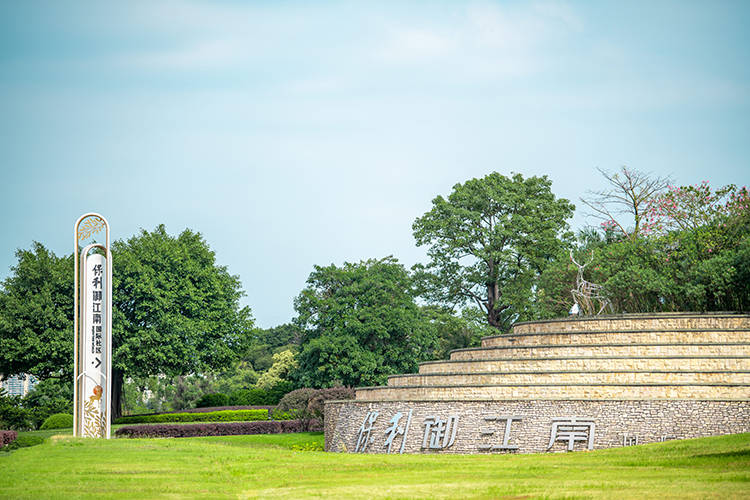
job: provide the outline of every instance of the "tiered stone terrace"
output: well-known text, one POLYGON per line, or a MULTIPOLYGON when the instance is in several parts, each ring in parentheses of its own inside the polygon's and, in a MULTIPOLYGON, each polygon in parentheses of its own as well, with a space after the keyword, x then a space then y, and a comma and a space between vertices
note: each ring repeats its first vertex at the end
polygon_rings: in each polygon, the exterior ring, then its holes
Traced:
POLYGON ((515 324, 513 333, 483 338, 481 347, 453 350, 449 360, 421 363, 418 374, 395 375, 389 378, 387 387, 358 388, 356 399, 369 401, 418 400, 623 399, 655 399, 750 400, 750 315, 729 314, 687 314, 631 315, 585 318, 572 318, 515 324))
POLYGON ((326 402, 325 416, 326 449, 330 451, 355 451, 373 453, 525 453, 605 448, 658 441, 735 433, 750 432, 750 314, 702 313, 625 315, 552 320, 516 324, 512 333, 483 338, 481 347, 452 351, 449 360, 421 363, 419 373, 390 376, 387 386, 358 388, 355 400, 326 402), (560 438, 555 433, 555 424, 566 419, 569 433, 560 438))

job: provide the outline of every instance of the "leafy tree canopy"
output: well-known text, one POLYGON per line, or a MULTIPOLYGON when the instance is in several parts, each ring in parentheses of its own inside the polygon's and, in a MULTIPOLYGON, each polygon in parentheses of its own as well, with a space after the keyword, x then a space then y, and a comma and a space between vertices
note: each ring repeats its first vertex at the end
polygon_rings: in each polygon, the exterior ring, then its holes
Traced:
POLYGON ((307 286, 295 300, 296 323, 303 330, 297 375, 300 385, 310 387, 328 387, 336 385, 373 385, 383 383, 387 375, 415 370, 418 361, 426 359, 435 347, 434 332, 430 329, 414 299, 412 280, 406 270, 393 256, 377 260, 373 259, 356 263, 346 263, 340 267, 333 265, 325 267, 316 266, 307 281, 307 286))
POLYGON ((40 243, 34 242, 30 250, 18 250, 16 254, 18 261, 11 274, 2 284, 0 290, 0 374, 7 376, 22 373, 31 373, 42 379, 53 377, 63 377, 72 379, 73 365, 73 295, 73 265, 71 257, 58 257, 40 243))
POLYGON ((229 366, 241 350, 252 329, 252 319, 248 308, 240 308, 239 301, 242 294, 239 278, 228 273, 226 267, 216 265, 215 256, 199 233, 186 230, 175 238, 168 234, 162 224, 152 232, 144 231, 126 241, 118 241, 113 244, 113 294, 114 298, 113 339, 114 399, 117 406, 118 389, 122 387, 123 374, 139 377, 157 374, 173 376, 219 369, 229 366))
POLYGON ((568 200, 555 198, 551 191, 551 181, 545 176, 524 179, 519 173, 509 178, 495 172, 481 179, 473 179, 455 186, 447 199, 440 196, 434 199, 432 209, 414 222, 413 229, 417 245, 429 245, 428 254, 431 260, 427 266, 415 266, 422 292, 432 302, 453 305, 474 303, 485 313, 489 325, 505 330, 519 317, 527 313, 535 279, 570 236, 567 230, 566 220, 572 216, 574 207, 568 200))

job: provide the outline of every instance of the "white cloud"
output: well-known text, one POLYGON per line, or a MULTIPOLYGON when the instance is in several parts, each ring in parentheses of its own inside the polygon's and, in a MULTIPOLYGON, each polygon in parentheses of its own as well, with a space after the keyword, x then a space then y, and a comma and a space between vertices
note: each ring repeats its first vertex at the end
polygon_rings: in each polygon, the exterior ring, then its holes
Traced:
POLYGON ((533 72, 544 64, 544 50, 572 31, 581 29, 581 21, 566 3, 549 2, 516 7, 487 3, 470 4, 456 18, 442 23, 433 22, 428 24, 415 21, 398 23, 392 22, 384 29, 385 39, 375 52, 375 59, 392 64, 415 64, 447 66, 461 73, 468 72, 486 76, 521 75, 533 72))

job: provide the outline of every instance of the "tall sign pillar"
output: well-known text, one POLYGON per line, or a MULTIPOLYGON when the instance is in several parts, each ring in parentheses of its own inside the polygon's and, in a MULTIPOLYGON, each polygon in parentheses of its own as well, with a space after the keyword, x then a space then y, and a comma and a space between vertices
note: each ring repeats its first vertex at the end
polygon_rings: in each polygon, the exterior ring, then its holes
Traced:
POLYGON ((77 220, 74 227, 74 367, 74 423, 73 436, 110 439, 111 375, 111 357, 112 347, 111 336, 112 314, 112 265, 109 224, 104 217, 96 213, 86 213, 77 220), (103 230, 104 234, 103 242, 100 234, 103 230))

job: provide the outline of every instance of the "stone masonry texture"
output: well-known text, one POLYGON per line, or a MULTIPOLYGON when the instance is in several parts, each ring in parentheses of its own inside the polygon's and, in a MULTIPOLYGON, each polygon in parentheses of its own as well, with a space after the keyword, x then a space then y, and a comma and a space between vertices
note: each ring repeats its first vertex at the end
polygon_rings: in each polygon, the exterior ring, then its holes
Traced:
MULTIPOLYGON (((405 435, 404 453, 533 453, 548 452, 554 418, 575 418, 580 421, 593 422, 593 449, 618 447, 637 438, 638 445, 664 440, 692 438, 735 433, 750 432, 750 401, 683 401, 677 400, 623 401, 568 401, 528 400, 524 401, 463 401, 459 402, 411 401, 343 401, 326 403, 325 415, 326 451, 354 453, 363 423, 371 412, 378 412, 369 436, 372 440, 364 451, 370 453, 386 453, 385 445, 394 415, 401 412, 402 416, 398 423, 405 432, 394 437, 390 453, 398 453, 405 435), (455 439, 451 446, 443 448, 429 448, 430 429, 424 424, 436 421, 435 417, 447 422, 451 416, 457 417, 455 439), (487 446, 502 446, 507 423, 498 417, 521 417, 520 421, 511 421, 511 430, 507 445, 518 446, 518 450, 488 449, 487 446), (423 447, 425 430, 429 432, 427 447, 423 447), (408 432, 406 426, 409 410, 412 414, 408 432)), ((567 451, 567 442, 555 440, 549 452, 567 451)), ((578 440, 573 442, 573 452, 587 449, 588 441, 578 440)))
POLYGON ((420 363, 419 373, 390 376, 387 386, 356 389, 356 400, 327 402, 325 412, 326 451, 382 453, 519 453, 593 449, 750 431, 750 315, 731 313, 666 313, 567 318, 516 324, 511 334, 483 338, 481 347, 453 351, 449 360, 420 363))

